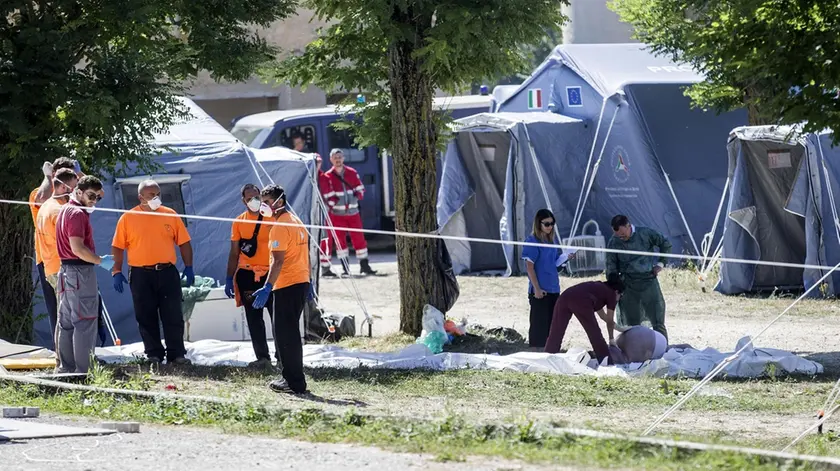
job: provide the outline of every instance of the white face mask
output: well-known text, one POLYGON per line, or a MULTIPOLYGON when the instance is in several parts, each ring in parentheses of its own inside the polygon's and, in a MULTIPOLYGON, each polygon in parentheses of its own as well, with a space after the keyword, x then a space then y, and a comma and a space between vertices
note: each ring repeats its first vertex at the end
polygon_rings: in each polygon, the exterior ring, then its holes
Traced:
POLYGON ((260 214, 264 217, 272 217, 273 213, 273 209, 266 203, 261 203, 259 209, 260 214))
POLYGON ((148 203, 147 204, 152 211, 156 211, 162 204, 161 200, 159 196, 155 196, 152 200, 148 201, 148 203))
POLYGON ((261 207, 261 203, 259 199, 257 198, 253 198, 247 202, 247 206, 250 211, 255 212, 259 211, 261 207))
POLYGON ((272 217, 278 212, 284 209, 285 205, 281 206, 278 208, 274 208, 266 203, 261 203, 260 208, 260 214, 264 217, 272 217))

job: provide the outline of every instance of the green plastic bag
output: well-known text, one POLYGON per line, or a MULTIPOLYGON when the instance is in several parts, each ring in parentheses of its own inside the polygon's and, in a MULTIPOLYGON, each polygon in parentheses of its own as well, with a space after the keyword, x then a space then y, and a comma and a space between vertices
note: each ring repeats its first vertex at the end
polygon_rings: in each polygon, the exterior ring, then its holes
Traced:
POLYGON ((182 311, 185 323, 190 321, 196 303, 204 300, 216 283, 215 279, 207 277, 195 276, 195 282, 193 286, 187 286, 185 279, 181 278, 182 298, 182 311))

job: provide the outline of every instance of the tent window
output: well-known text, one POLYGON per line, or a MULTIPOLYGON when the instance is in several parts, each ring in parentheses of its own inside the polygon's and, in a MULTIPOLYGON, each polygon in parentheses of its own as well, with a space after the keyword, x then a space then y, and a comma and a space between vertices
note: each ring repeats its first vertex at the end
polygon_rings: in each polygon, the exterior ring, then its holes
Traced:
POLYGON ((268 140, 268 144, 263 147, 275 147, 280 146, 292 149, 293 147, 292 136, 299 133, 304 139, 304 149, 301 151, 308 153, 316 152, 317 144, 316 128, 314 124, 303 124, 305 125, 293 126, 276 130, 268 140))
POLYGON ((331 150, 337 148, 341 150, 346 162, 362 162, 366 159, 366 155, 364 151, 359 149, 354 146, 354 137, 352 132, 348 129, 343 129, 339 130, 335 129, 331 126, 328 126, 327 133, 329 149, 331 150))
MULTIPOLYGON (((181 182, 174 182, 160 183, 161 195, 161 200, 163 205, 172 209, 181 214, 185 214, 185 206, 181 189, 181 182)), ((139 184, 124 182, 120 185, 124 208, 127 209, 133 208, 139 204, 138 197, 138 188, 139 184)))

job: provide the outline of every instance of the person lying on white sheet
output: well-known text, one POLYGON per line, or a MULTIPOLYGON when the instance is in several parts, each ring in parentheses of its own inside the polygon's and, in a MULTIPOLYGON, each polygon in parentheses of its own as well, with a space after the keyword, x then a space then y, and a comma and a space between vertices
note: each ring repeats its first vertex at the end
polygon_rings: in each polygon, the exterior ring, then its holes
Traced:
POLYGON ((610 356, 614 364, 623 364, 641 362, 661 358, 667 350, 667 341, 662 334, 648 327, 637 325, 638 326, 620 327, 616 326, 616 330, 622 331, 616 339, 615 343, 610 345, 610 356))

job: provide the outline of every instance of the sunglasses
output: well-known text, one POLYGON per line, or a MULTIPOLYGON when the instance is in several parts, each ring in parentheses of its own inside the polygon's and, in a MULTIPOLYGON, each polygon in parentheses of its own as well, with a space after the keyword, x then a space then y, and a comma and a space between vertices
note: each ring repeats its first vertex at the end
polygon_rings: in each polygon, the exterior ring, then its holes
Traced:
POLYGON ((545 221, 541 222, 542 226, 547 227, 551 227, 555 226, 555 222, 554 221, 550 222, 543 222, 545 221))
POLYGON ((90 193, 89 192, 85 193, 85 195, 89 200, 93 200, 97 201, 97 202, 102 200, 102 196, 99 195, 95 193, 90 193))

